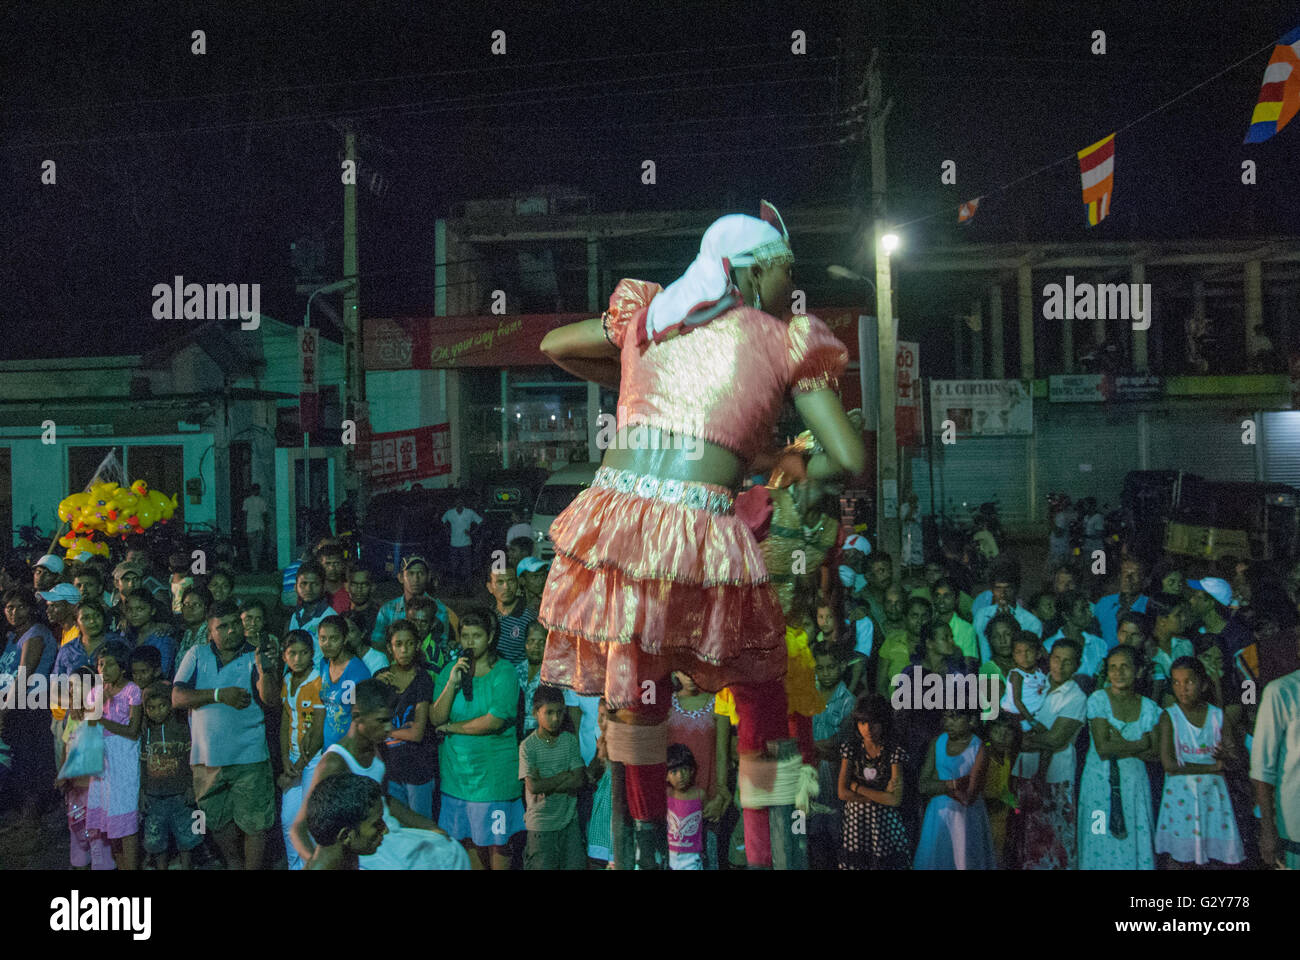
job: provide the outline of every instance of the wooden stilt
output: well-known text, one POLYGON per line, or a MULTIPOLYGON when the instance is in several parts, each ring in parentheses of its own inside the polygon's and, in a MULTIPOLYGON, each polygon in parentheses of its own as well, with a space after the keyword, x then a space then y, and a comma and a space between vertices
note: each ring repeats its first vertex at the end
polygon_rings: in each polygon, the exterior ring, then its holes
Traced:
MULTIPOLYGON (((776 870, 808 870, 807 845, 807 815, 798 812, 793 804, 768 807, 772 868, 776 870)), ((776 741, 769 741, 767 745, 768 754, 780 760, 800 756, 798 742, 792 738, 776 741)))
POLYGON ((635 866, 635 846, 632 823, 628 814, 626 790, 625 768, 622 762, 610 761, 611 785, 611 846, 616 870, 633 870, 635 866))

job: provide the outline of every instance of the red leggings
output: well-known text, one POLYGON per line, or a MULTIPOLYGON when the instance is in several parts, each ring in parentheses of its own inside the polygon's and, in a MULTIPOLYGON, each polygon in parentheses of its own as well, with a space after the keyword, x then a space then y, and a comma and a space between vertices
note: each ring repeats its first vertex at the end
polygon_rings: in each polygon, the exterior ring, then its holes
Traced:
MULTIPOLYGON (((795 735, 794 718, 787 719, 784 678, 761 683, 731 685, 739 721, 738 730, 739 749, 742 754, 763 752, 767 742, 795 735)), ((652 765, 624 765, 629 816, 637 820, 666 821, 666 762, 652 765)), ((766 809, 744 810, 747 861, 753 865, 771 865, 771 854, 768 813, 766 809)), ((656 723, 666 722, 671 703, 669 701, 653 704, 639 704, 632 708, 633 712, 656 723)), ((671 690, 671 682, 666 677, 655 684, 655 689, 671 690)), ((808 723, 808 735, 810 739, 812 726, 808 723)))

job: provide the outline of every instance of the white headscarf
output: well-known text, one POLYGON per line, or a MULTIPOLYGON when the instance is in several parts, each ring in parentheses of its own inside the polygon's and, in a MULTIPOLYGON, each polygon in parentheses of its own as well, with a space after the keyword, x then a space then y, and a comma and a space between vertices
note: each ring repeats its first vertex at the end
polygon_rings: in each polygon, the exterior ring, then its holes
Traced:
POLYGON ((738 214, 721 217, 710 226, 703 236, 699 253, 685 273, 655 297, 648 308, 644 329, 637 332, 640 343, 663 340, 668 333, 680 327, 690 328, 707 323, 722 313, 741 303, 740 293, 730 279, 730 268, 790 262, 793 258, 784 224, 775 208, 766 201, 762 201, 763 219, 738 214))

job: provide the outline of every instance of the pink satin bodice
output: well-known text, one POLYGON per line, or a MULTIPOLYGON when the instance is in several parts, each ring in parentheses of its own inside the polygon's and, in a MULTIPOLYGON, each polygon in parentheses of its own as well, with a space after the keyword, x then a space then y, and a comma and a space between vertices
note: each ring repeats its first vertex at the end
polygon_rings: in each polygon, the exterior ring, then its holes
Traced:
POLYGON ((618 417, 619 428, 642 425, 711 442, 729 450, 747 461, 770 446, 769 436, 787 392, 796 395, 820 389, 835 389, 848 361, 847 350, 822 321, 810 315, 796 316, 786 323, 759 310, 746 307, 733 308, 710 322, 658 343, 638 347, 635 327, 661 286, 627 278, 619 283, 610 301, 608 330, 621 351, 621 378, 618 417))

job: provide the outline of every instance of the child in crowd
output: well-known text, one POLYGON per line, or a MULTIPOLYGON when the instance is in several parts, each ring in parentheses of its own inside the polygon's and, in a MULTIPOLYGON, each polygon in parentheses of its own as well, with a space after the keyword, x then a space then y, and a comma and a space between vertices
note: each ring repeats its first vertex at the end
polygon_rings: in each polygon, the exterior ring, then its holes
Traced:
POLYGON ((540 670, 544 654, 547 635, 547 628, 539 622, 535 621, 528 626, 525 642, 525 659, 516 665, 521 696, 521 739, 537 728, 537 721, 532 709, 533 697, 541 681, 540 670))
POLYGON ((1002 712, 1016 715, 1020 719, 1022 731, 1030 731, 1035 713, 1042 707, 1048 691, 1048 677, 1039 664, 1042 652, 1041 641, 1031 631, 1021 631, 1013 642, 1013 657, 1015 665, 1010 672, 1008 679, 1008 687, 1000 705, 1002 712))
POLYGON ((909 760, 893 734, 893 710, 888 700, 879 694, 859 699, 852 716, 858 735, 845 738, 841 745, 841 762, 837 786, 839 798, 845 803, 839 869, 844 870, 880 869, 909 869, 911 865, 911 845, 900 807, 904 800, 903 767, 909 760))
POLYGON ((319 668, 321 680, 321 700, 325 711, 322 750, 326 750, 346 735, 351 722, 353 695, 356 685, 372 676, 363 661, 357 658, 346 644, 347 624, 342 616, 332 615, 322 619, 318 629, 318 641, 322 664, 319 668))
POLYGON ((104 734, 104 764, 102 772, 90 779, 86 803, 86 829, 113 845, 116 862, 122 869, 135 870, 138 865, 138 846, 137 841, 140 782, 140 733, 143 713, 141 690, 125 676, 130 660, 130 650, 124 643, 113 641, 105 644, 98 652, 97 667, 103 687, 92 687, 86 698, 88 710, 84 723, 102 726, 104 734))
POLYGON ((166 679, 161 676, 161 654, 155 647, 147 646, 139 646, 130 652, 130 679, 142 691, 146 691, 161 679, 166 679))
POLYGON ((386 644, 391 665, 378 671, 376 678, 392 688, 396 696, 392 731, 380 751, 387 768, 389 793, 423 816, 436 819, 435 807, 437 756, 434 732, 428 725, 429 711, 434 693, 433 683, 421 658, 419 627, 406 620, 396 620, 386 629, 386 644))
POLYGON ((283 654, 282 645, 280 639, 266 631, 265 620, 266 616, 264 603, 257 599, 250 599, 241 606, 240 617, 245 640, 256 649, 262 647, 265 642, 269 641, 275 645, 275 658, 280 659, 283 654))
MULTIPOLYGON (((70 837, 70 864, 73 869, 112 870, 114 866, 110 844, 97 832, 91 832, 87 825, 87 802, 91 776, 80 776, 72 779, 59 779, 56 784, 64 793, 67 811, 67 819, 70 837)), ((85 712, 80 699, 74 697, 67 710, 65 725, 61 735, 64 748, 75 739, 76 731, 85 724, 85 712)), ((78 679, 82 690, 89 691, 97 676, 95 670, 87 665, 76 669, 70 679, 78 679)))
POLYGON ((1016 797, 1010 792, 1011 772, 1018 756, 1022 731, 1015 715, 1001 714, 988 724, 986 729, 988 768, 985 779, 984 799, 987 806, 996 865, 1002 865, 1005 846, 1007 823, 1011 812, 1016 806, 1016 797))
POLYGON ((608 706, 602 697, 598 704, 598 729, 597 752, 590 769, 594 775, 599 771, 592 799, 592 809, 587 831, 587 853, 590 869, 609 869, 613 867, 613 858, 611 842, 612 798, 612 779, 605 736, 608 722, 608 706))
POLYGON ((675 743, 669 746, 667 753, 667 790, 669 865, 670 870, 703 870, 703 812, 704 791, 695 783, 696 763, 692 752, 683 744, 675 743))
POLYGON ((437 618, 437 602, 430 597, 418 596, 407 600, 405 606, 407 620, 416 625, 420 633, 420 644, 421 656, 431 681, 436 681, 442 670, 454 662, 453 657, 459 646, 457 639, 449 626, 437 618))
POLYGON ((170 844, 173 839, 178 850, 180 869, 191 869, 191 851, 202 842, 202 832, 196 829, 192 774, 190 766, 191 739, 189 727, 173 710, 171 703, 171 684, 160 680, 144 690, 145 722, 142 747, 141 813, 143 817, 142 843, 145 853, 157 857, 157 870, 168 870, 170 844))
POLYGON ((868 671, 869 658, 874 646, 874 625, 865 608, 861 619, 852 624, 840 625, 840 603, 832 596, 823 596, 817 605, 816 618, 817 631, 816 636, 817 644, 833 646, 844 664, 844 682, 849 691, 855 698, 865 693, 869 684, 868 671))
POLYGON ((377 852, 387 832, 381 786, 372 779, 350 773, 340 773, 318 784, 307 804, 306 826, 317 847, 305 869, 312 870, 359 870, 359 856, 369 856, 377 852))
POLYGON ((1207 702, 1210 681, 1204 666, 1198 658, 1183 656, 1171 662, 1169 673, 1175 703, 1163 712, 1159 726, 1160 749, 1165 778, 1155 840, 1155 852, 1168 855, 1171 868, 1207 865, 1211 860, 1229 864, 1241 863, 1245 857, 1224 775, 1225 766, 1236 760, 1235 738, 1221 708, 1207 702))
POLYGON ((322 748, 324 732, 324 706, 320 698, 321 677, 313 662, 314 646, 311 634, 304 630, 292 630, 285 637, 283 657, 287 669, 281 691, 280 751, 282 772, 277 783, 282 792, 281 825, 290 871, 303 869, 303 862, 288 834, 302 803, 304 771, 322 748))
POLYGON ((564 697, 560 688, 544 685, 538 687, 532 700, 537 727, 519 746, 519 776, 525 782, 527 807, 525 821, 528 830, 524 866, 527 870, 581 870, 586 866, 577 811, 577 792, 587 785, 587 774, 576 735, 563 729, 566 713, 564 697))
POLYGON ((989 758, 982 742, 973 732, 975 715, 969 710, 946 710, 943 716, 944 732, 930 745, 919 783, 920 795, 929 797, 914 866, 919 870, 978 870, 995 868, 994 852, 984 794, 989 758))
POLYGON ((235 578, 232 570, 223 566, 215 570, 210 576, 206 585, 213 598, 214 603, 220 603, 233 597, 235 588, 235 578))
POLYGON ((342 615, 346 625, 346 645, 353 655, 362 660, 372 676, 390 665, 389 656, 371 646, 370 634, 365 628, 365 615, 361 613, 342 615))
POLYGON ((814 648, 817 686, 827 700, 826 709, 813 718, 813 730, 818 763, 819 794, 812 806, 808 827, 810 868, 815 869, 833 869, 839 845, 843 806, 837 796, 836 784, 842 735, 848 731, 849 719, 856 702, 845 682, 845 666, 835 647, 827 644, 820 644, 814 648))

